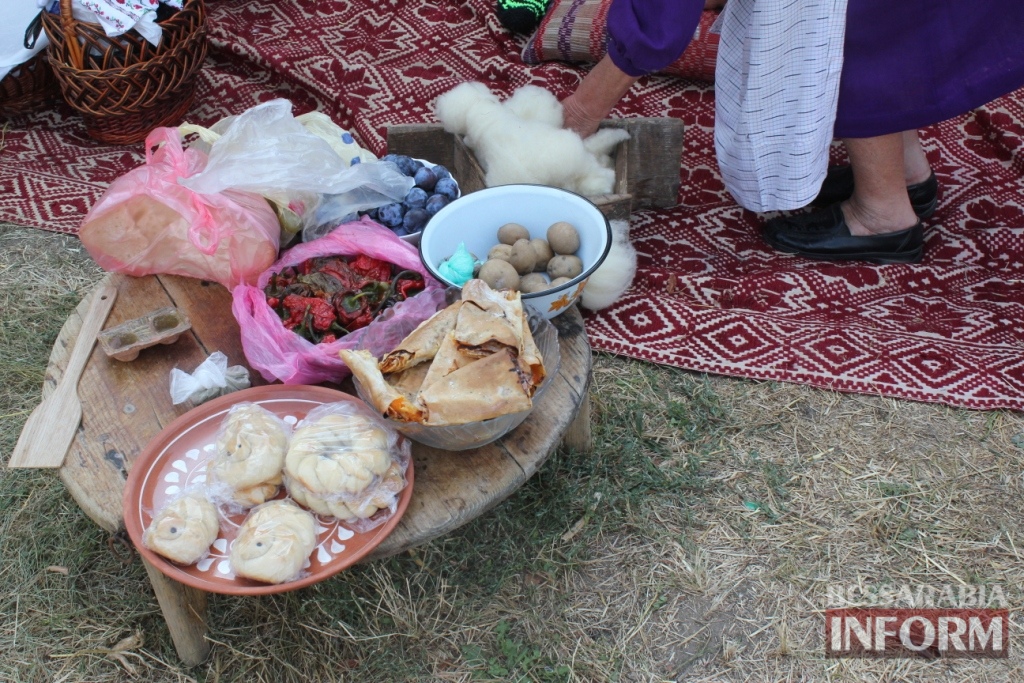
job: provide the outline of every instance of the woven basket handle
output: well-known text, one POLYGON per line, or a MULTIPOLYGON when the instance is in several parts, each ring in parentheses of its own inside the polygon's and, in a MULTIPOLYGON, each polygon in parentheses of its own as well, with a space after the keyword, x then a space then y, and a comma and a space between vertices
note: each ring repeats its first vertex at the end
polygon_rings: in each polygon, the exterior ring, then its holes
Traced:
POLYGON ((79 42, 76 30, 77 23, 73 17, 72 8, 71 4, 72 0, 60 0, 60 10, 61 22, 65 38, 65 43, 72 67, 81 70, 84 68, 84 62, 82 46, 79 42))

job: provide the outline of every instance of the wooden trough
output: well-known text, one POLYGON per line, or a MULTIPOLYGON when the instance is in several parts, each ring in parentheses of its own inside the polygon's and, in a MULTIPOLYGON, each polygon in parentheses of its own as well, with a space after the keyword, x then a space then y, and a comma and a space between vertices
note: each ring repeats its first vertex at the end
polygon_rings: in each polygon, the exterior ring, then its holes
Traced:
MULTIPOLYGON (((617 146, 613 153, 616 180, 613 193, 589 197, 609 219, 628 220, 631 210, 670 207, 677 204, 680 181, 680 164, 684 126, 680 120, 668 118, 607 119, 601 127, 625 128, 631 137, 617 146)), ((464 194, 484 188, 485 173, 472 151, 461 138, 444 130, 442 124, 403 124, 387 127, 388 152, 416 157, 446 166, 452 173, 464 194)))

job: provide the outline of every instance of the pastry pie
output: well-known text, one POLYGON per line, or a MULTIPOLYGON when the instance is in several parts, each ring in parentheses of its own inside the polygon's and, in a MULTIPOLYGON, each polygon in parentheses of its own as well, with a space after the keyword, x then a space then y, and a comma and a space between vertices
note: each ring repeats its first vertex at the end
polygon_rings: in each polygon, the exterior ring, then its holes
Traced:
POLYGON ((370 418, 355 414, 330 413, 296 429, 285 459, 285 474, 309 491, 320 496, 334 496, 361 493, 387 472, 392 463, 388 433, 370 418))
POLYGON ((381 415, 395 420, 437 426, 466 424, 531 410, 533 396, 546 377, 543 358, 529 328, 527 316, 518 293, 495 291, 480 279, 467 281, 462 290, 462 299, 440 311, 419 326, 392 351, 378 361, 366 350, 342 350, 339 354, 381 415))

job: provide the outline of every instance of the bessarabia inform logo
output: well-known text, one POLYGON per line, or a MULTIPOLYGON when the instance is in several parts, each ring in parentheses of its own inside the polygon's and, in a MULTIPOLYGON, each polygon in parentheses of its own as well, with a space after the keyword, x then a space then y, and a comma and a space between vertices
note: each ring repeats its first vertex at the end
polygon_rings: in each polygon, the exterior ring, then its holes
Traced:
POLYGON ((825 650, 828 657, 1008 657, 1009 611, 1004 591, 1001 585, 908 585, 829 586, 825 614, 825 650))

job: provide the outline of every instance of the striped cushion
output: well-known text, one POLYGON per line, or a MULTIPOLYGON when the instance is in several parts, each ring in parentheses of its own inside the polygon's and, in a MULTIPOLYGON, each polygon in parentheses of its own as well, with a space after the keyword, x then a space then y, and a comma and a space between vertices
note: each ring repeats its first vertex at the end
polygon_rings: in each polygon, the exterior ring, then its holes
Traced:
MULTIPOLYGON (((573 63, 595 63, 605 55, 607 38, 606 23, 611 0, 553 0, 547 13, 523 49, 522 56, 524 63, 537 64, 546 61, 563 61, 573 63)), ((720 12, 705 10, 702 15, 693 39, 680 58, 659 73, 713 83, 719 38, 718 33, 710 30, 720 12)))

